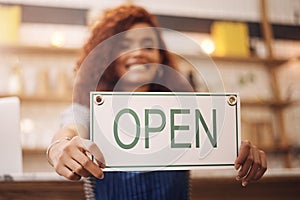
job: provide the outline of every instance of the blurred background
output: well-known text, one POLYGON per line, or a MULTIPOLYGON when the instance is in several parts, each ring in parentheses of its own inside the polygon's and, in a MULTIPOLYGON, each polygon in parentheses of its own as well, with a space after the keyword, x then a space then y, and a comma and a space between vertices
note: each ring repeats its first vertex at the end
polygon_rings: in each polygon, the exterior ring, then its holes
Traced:
POLYGON ((182 44, 170 35, 165 35, 168 47, 184 56, 185 60, 178 58, 182 71, 194 86, 197 91, 217 92, 222 91, 239 93, 241 97, 242 113, 242 138, 250 140, 268 153, 269 168, 300 168, 300 6, 300 0, 225 0, 213 0, 207 1, 191 0, 187 1, 177 0, 161 0, 157 1, 141 0, 71 0, 60 1, 56 0, 0 0, 0 97, 19 95, 21 102, 21 132, 23 155, 23 172, 45 172, 52 171, 45 158, 45 151, 54 133, 59 127, 60 113, 71 103, 72 91, 73 68, 78 58, 80 49, 88 36, 92 26, 105 9, 124 3, 131 3, 143 6, 157 16, 159 22, 162 27, 181 32, 195 42, 200 48, 190 48, 182 44), (204 81, 195 71, 195 65, 201 72, 209 71, 211 67, 217 67, 221 77, 206 77, 204 81), (211 57, 213 63, 204 58, 199 49, 211 57))

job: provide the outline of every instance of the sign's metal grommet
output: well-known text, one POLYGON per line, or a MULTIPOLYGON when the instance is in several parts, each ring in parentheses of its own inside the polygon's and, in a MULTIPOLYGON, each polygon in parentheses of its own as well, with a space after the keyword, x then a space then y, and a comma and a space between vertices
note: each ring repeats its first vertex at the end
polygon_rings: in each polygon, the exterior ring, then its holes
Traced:
POLYGON ((230 95, 227 101, 230 106, 233 106, 237 104, 237 97, 233 95, 231 97, 230 95))
POLYGON ((95 102, 97 106, 98 104, 98 106, 103 104, 104 103, 104 99, 101 95, 97 95, 95 98, 95 102))

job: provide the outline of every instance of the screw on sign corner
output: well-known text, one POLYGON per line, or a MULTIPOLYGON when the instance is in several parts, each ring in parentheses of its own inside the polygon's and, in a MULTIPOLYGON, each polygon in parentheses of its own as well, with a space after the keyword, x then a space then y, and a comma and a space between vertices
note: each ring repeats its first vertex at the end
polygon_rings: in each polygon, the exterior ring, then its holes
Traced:
POLYGON ((230 106, 233 106, 237 104, 237 96, 232 95, 231 97, 230 95, 227 101, 230 106))
POLYGON ((97 106, 98 104, 98 106, 103 104, 104 102, 104 100, 102 96, 98 95, 95 97, 95 102, 97 106))

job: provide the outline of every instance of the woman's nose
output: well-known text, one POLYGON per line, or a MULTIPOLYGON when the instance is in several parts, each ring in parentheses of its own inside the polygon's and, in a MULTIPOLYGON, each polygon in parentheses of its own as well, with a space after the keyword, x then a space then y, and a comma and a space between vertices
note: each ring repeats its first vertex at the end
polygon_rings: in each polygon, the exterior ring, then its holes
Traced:
POLYGON ((132 56, 137 57, 141 56, 142 55, 144 50, 140 47, 133 49, 131 53, 132 56))

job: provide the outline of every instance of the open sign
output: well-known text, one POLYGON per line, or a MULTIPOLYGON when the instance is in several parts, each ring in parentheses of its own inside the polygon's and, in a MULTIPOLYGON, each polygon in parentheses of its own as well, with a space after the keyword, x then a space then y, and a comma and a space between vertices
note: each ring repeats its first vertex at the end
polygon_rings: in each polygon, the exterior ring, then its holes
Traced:
POLYGON ((91 127, 90 125, 91 139, 99 146, 105 157, 107 170, 150 170, 189 169, 213 167, 224 167, 233 166, 238 153, 240 138, 240 102, 238 94, 194 93, 143 93, 113 92, 92 92, 90 97, 91 101, 91 127))

